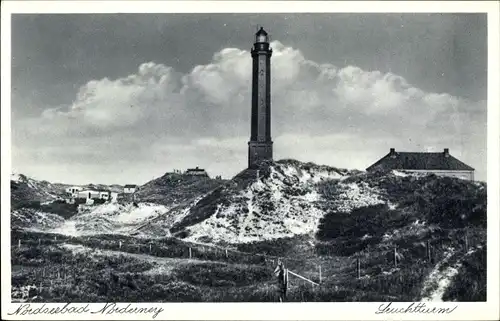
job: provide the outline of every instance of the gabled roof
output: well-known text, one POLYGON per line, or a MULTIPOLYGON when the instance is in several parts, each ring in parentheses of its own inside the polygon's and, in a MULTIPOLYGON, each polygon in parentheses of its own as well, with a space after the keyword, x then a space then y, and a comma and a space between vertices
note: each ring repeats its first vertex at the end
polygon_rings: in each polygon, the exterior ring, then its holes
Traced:
POLYGON ((452 156, 445 149, 445 152, 397 152, 391 149, 391 152, 375 163, 366 169, 367 171, 374 170, 388 170, 392 169, 407 170, 456 170, 473 171, 474 169, 452 156))
POLYGON ((205 172, 205 169, 204 169, 197 167, 195 168, 188 168, 186 172, 205 172))
POLYGON ((138 186, 133 184, 132 184, 128 184, 123 187, 125 188, 135 188, 138 186))

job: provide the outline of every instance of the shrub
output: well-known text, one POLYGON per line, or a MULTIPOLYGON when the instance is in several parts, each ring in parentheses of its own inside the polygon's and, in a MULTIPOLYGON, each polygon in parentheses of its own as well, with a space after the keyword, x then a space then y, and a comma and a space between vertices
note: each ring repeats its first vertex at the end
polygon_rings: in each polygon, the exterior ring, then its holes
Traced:
POLYGON ((339 237, 360 238, 366 235, 381 237, 388 230, 402 227, 407 225, 412 218, 400 211, 391 210, 384 204, 363 207, 353 210, 350 214, 346 213, 332 212, 324 216, 321 220, 318 228, 317 237, 321 240, 327 240, 339 237))
POLYGON ((451 284, 447 289, 443 296, 443 301, 486 301, 486 286, 487 282, 486 273, 486 268, 487 264, 486 259, 486 247, 485 245, 469 256, 465 259, 457 274, 453 279, 451 284))
POLYGON ((203 290, 203 301, 208 302, 275 302, 279 301, 279 294, 277 285, 271 282, 264 282, 266 283, 261 283, 238 287, 226 287, 222 288, 208 287, 203 290))
POLYGON ((175 270, 175 274, 179 279, 196 285, 219 286, 238 286, 247 285, 268 280, 272 277, 272 271, 270 271, 264 267, 248 265, 249 266, 235 266, 237 265, 230 266, 220 263, 203 263, 194 265, 184 266, 175 270))
POLYGON ((202 294, 200 288, 194 286, 184 282, 175 281, 167 284, 155 284, 147 291, 143 294, 144 298, 143 301, 148 302, 198 302, 202 301, 202 294))
POLYGON ((67 203, 63 200, 57 200, 50 203, 42 205, 40 205, 39 209, 44 212, 53 213, 59 215, 64 218, 66 219, 71 217, 77 214, 78 212, 78 204, 69 204, 67 203))

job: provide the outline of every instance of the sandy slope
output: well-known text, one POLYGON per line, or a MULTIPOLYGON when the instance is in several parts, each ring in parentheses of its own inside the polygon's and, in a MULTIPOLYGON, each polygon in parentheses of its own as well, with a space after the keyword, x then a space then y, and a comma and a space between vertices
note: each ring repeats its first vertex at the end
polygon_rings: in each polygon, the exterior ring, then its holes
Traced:
POLYGON ((187 239, 192 241, 207 240, 214 242, 238 243, 277 238, 303 234, 314 234, 317 229, 318 223, 325 213, 321 200, 321 196, 316 189, 316 184, 326 180, 335 180, 339 181, 337 208, 342 211, 349 211, 358 207, 383 203, 376 190, 364 184, 351 183, 347 184, 341 182, 352 173, 346 171, 324 166, 315 166, 298 162, 278 162, 269 167, 267 174, 261 174, 245 188, 237 193, 219 201, 211 215, 201 222, 187 227, 189 235, 187 239))
MULTIPOLYGON (((137 207, 131 204, 123 205, 116 203, 108 203, 96 206, 84 208, 80 213, 63 222, 58 226, 47 231, 50 232, 74 236, 102 234, 130 234, 136 231, 144 223, 168 212, 169 208, 162 205, 146 203, 140 203, 137 207)), ((164 232, 168 235, 168 230, 164 232)))
POLYGON ((467 253, 451 264, 451 259, 456 250, 452 248, 450 248, 443 258, 435 267, 427 277, 424 282, 424 286, 422 292, 422 297, 421 301, 443 302, 442 298, 448 287, 452 284, 453 278, 457 275, 462 264, 463 259, 467 256, 475 252, 478 248, 470 249, 467 253), (450 264, 450 265, 443 269, 443 264, 450 264))

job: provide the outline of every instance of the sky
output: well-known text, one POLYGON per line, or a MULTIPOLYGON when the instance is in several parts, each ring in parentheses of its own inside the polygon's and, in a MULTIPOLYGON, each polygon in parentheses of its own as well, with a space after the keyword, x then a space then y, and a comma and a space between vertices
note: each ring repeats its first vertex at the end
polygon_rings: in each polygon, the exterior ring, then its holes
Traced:
POLYGON ((451 154, 476 169, 476 179, 486 180, 487 52, 486 14, 435 14, 417 13, 395 14, 305 14, 204 14, 110 14, 12 15, 12 92, 11 96, 12 160, 13 171, 53 182, 80 184, 95 183, 142 184, 169 171, 198 166, 206 169, 211 176, 231 177, 246 167, 250 131, 251 81, 251 50, 257 25, 263 26, 271 35, 272 127, 275 159, 291 158, 344 168, 363 170, 395 148, 399 151, 440 151, 448 147, 451 154))

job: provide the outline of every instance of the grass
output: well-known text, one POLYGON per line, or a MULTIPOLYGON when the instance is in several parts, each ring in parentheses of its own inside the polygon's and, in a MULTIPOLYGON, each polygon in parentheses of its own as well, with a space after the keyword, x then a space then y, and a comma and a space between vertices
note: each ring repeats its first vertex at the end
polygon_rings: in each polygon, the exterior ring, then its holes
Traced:
POLYGON ((165 175, 149 182, 142 186, 135 194, 138 201, 145 202, 152 202, 165 205, 179 204, 190 201, 195 197, 202 195, 216 188, 226 182, 223 180, 213 179, 206 177, 200 177, 175 173, 166 173, 165 175))
MULTIPOLYGON (((59 242, 67 242, 60 236, 57 241, 47 239, 38 246, 38 235, 25 236, 24 241, 30 246, 18 248, 15 244, 11 249, 13 270, 12 283, 18 299, 20 290, 30 285, 36 285, 29 294, 29 301, 48 302, 103 302, 107 301, 136 302, 277 302, 279 298, 278 286, 273 273, 274 265, 269 262, 258 265, 238 262, 208 261, 198 259, 174 258, 164 264, 149 260, 149 256, 134 257, 125 252, 121 255, 100 255, 95 252, 75 253, 59 247, 59 242), (153 273, 148 272, 160 266, 166 269, 153 273), (41 281, 43 285, 41 292, 39 286, 41 281), (58 274, 65 279, 57 279, 58 274)), ((381 248, 362 253, 361 278, 357 279, 355 257, 340 257, 316 255, 314 247, 308 255, 300 241, 286 240, 272 242, 279 248, 287 244, 293 248, 302 248, 305 256, 301 262, 297 257, 287 260, 287 267, 293 271, 318 282, 317 263, 323 266, 323 282, 320 287, 313 287, 290 275, 289 293, 286 301, 295 302, 313 301, 334 302, 385 301, 412 301, 418 299, 422 288, 423 280, 435 265, 422 261, 416 264, 407 254, 405 260, 398 261, 398 269, 393 268, 390 255, 381 248)), ((483 279, 473 276, 481 266, 476 257, 469 258, 471 266, 465 267, 472 279, 471 283, 479 289, 483 279)), ((464 291, 450 290, 450 298, 458 298, 464 301, 481 297, 468 297, 464 291)), ((176 248, 181 241, 166 238, 162 243, 176 248)), ((101 241, 105 242, 113 236, 107 236, 101 241)), ((442 255, 440 250, 436 248, 436 255, 442 255)), ((270 252, 272 245, 266 244, 270 252)), ((259 244, 259 249, 265 245, 259 244)))
POLYGON ((126 255, 99 255, 88 253, 75 253, 55 245, 35 245, 24 248, 11 247, 13 268, 12 283, 15 295, 19 299, 19 289, 33 284, 37 287, 30 295, 31 301, 56 302, 102 302, 106 301, 145 302, 192 302, 205 301, 209 299, 205 294, 207 287, 213 289, 220 288, 219 297, 223 296, 227 288, 243 287, 270 280, 272 274, 268 267, 261 266, 187 260, 176 260, 172 272, 158 273, 145 273, 160 264, 142 260, 126 255))
POLYGON ((265 281, 269 281, 272 277, 272 270, 270 267, 245 265, 229 265, 222 263, 202 263, 194 265, 183 266, 175 270, 175 274, 177 278, 185 282, 195 285, 204 285, 212 287, 236 287, 245 286, 265 281))
MULTIPOLYGON (((49 302, 78 301, 98 302, 111 301, 162 302, 278 302, 278 289, 276 280, 272 272, 276 264, 275 256, 284 257, 288 269, 319 283, 319 266, 322 266, 322 285, 315 288, 294 277, 290 277, 288 301, 298 302, 305 301, 420 301, 425 279, 451 248, 456 252, 450 262, 465 256, 465 234, 471 248, 486 241, 486 190, 482 184, 445 178, 437 180, 431 176, 420 179, 387 175, 362 175, 347 178, 344 183, 362 180, 381 193, 382 197, 399 206, 390 208, 384 204, 359 208, 349 213, 342 213, 331 209, 320 222, 317 239, 301 236, 241 244, 229 249, 227 256, 224 249, 194 244, 170 237, 158 239, 137 238, 120 235, 101 235, 89 237, 73 237, 58 235, 56 241, 51 234, 12 230, 13 286, 19 297, 19 290, 46 280, 52 280, 52 285, 28 291, 29 300, 49 302), (59 243, 69 243, 97 249, 115 251, 113 255, 99 256, 94 253, 76 254, 58 247, 59 243), (60 271, 66 276, 64 281, 57 280, 55 274, 44 275, 43 270, 60 271), (431 246, 432 261, 428 262, 427 243, 431 246), (29 249, 16 247, 18 238, 29 249), (357 259, 360 260, 360 278, 357 278, 357 259), (162 263, 157 258, 169 258, 169 263, 162 263), (152 273, 157 267, 162 267, 164 272, 152 273), (396 267, 394 260, 394 248, 397 254, 396 267), (192 259, 188 258, 191 247, 192 259), (137 257, 129 254, 144 254, 137 257)), ((486 250, 484 246, 475 253, 466 256, 457 276, 446 291, 443 300, 484 301, 486 297, 486 250)), ((179 231, 184 226, 201 219, 217 204, 224 201, 251 180, 252 172, 242 172, 234 186, 226 185, 217 189, 194 209, 178 227, 179 231)), ((335 197, 339 181, 319 183, 319 190, 326 199, 335 197)), ((167 179, 165 188, 176 182, 167 179)))
POLYGON ((225 251, 220 248, 189 243, 176 238, 170 237, 149 239, 145 238, 138 238, 122 235, 99 235, 76 237, 38 232, 31 232, 20 230, 13 230, 11 233, 11 240, 12 244, 17 244, 19 238, 24 246, 33 246, 39 243, 44 244, 50 244, 69 243, 82 245, 98 249, 120 251, 128 253, 142 254, 146 254, 158 257, 185 258, 189 258, 189 248, 191 248, 191 253, 192 257, 203 260, 214 261, 223 261, 231 263, 252 264, 261 264, 265 263, 264 257, 250 255, 229 249, 227 257, 225 251))
MULTIPOLYGON (((62 200, 55 200, 49 203, 44 204, 39 201, 28 201, 18 202, 14 208, 19 209, 30 209, 46 213, 49 213, 58 215, 65 219, 70 218, 78 213, 78 204, 85 204, 86 200, 84 199, 76 199, 74 204, 69 204, 62 200)), ((99 199, 94 199, 94 204, 102 204, 107 201, 99 199)))
POLYGON ((453 279, 451 284, 443 295, 443 300, 456 301, 486 301, 486 285, 487 283, 485 266, 487 265, 486 258, 486 244, 483 244, 482 248, 476 251, 465 259, 462 265, 459 269, 457 276, 453 279))

